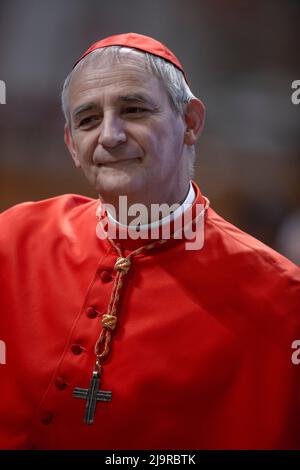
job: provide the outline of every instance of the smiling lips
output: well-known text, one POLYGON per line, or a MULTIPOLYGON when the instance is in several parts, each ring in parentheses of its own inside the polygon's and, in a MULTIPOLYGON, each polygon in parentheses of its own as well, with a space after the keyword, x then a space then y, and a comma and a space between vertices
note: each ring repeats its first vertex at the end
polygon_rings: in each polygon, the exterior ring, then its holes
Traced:
POLYGON ((131 158, 127 159, 123 159, 119 160, 111 161, 100 163, 98 164, 101 166, 107 166, 114 165, 126 162, 130 162, 138 160, 140 160, 140 158, 131 158))

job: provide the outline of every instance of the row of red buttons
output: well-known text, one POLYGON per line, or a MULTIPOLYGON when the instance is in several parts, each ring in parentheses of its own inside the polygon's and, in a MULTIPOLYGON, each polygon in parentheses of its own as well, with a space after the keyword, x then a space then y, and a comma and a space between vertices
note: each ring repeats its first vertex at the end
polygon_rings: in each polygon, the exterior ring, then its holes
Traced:
MULTIPOLYGON (((55 382, 55 386, 56 386, 58 390, 63 390, 69 385, 67 382, 63 377, 60 376, 56 378, 55 382)), ((41 420, 42 424, 48 425, 52 422, 54 417, 53 413, 49 412, 44 412, 42 415, 41 420)), ((98 311, 93 307, 89 306, 86 310, 86 316, 92 319, 97 317, 100 315, 98 311)), ((71 351, 74 355, 78 355, 82 353, 84 349, 80 344, 76 343, 75 343, 71 345, 71 351)), ((109 273, 106 271, 101 271, 105 279, 108 279, 109 273)), ((103 281, 108 283, 108 280, 103 281)))
MULTIPOLYGON (((100 279, 105 283, 110 283, 113 279, 113 273, 108 270, 101 270, 99 273, 100 279)), ((53 421, 54 415, 52 412, 43 412, 41 419, 42 424, 48 425, 53 421)), ((57 377, 55 381, 55 385, 58 390, 63 390, 69 385, 66 380, 62 377, 57 377)), ((97 317, 101 314, 93 307, 88 307, 86 311, 87 317, 92 319, 97 317)), ((78 355, 82 353, 85 349, 79 344, 74 343, 71 347, 71 350, 74 355, 78 355)))

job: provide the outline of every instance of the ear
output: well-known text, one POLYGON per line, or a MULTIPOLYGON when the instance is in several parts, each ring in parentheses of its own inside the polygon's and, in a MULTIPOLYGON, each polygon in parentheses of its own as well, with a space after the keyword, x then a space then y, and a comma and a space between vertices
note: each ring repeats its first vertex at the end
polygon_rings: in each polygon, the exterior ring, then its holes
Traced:
POLYGON ((64 134, 64 140, 67 147, 72 157, 76 167, 79 168, 81 167, 80 161, 79 161, 75 147, 73 139, 69 126, 66 124, 65 123, 64 134))
POLYGON ((202 133, 204 127, 205 117, 205 107, 203 103, 198 99, 194 97, 186 106, 185 113, 185 117, 186 129, 184 137, 184 143, 189 146, 194 145, 202 133))

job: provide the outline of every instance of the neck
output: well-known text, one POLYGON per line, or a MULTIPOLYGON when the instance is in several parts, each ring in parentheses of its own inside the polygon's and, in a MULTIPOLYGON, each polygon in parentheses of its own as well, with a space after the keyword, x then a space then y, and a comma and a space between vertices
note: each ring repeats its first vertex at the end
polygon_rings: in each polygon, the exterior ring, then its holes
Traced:
POLYGON ((164 195, 160 194, 156 196, 152 194, 151 196, 145 191, 141 197, 132 194, 128 195, 120 195, 109 198, 101 199, 108 213, 117 221, 122 224, 127 225, 135 220, 137 224, 150 224, 170 215, 185 201, 190 189, 190 182, 188 181, 184 186, 176 189, 176 195, 171 191, 167 192, 166 190, 164 195))

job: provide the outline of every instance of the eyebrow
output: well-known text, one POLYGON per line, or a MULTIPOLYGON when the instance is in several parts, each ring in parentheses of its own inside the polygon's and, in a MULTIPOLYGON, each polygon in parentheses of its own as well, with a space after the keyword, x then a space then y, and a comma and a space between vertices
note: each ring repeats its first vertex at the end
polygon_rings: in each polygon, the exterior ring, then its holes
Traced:
POLYGON ((88 103, 81 105, 76 108, 72 114, 74 119, 78 117, 81 114, 86 111, 88 111, 95 108, 97 106, 93 103, 88 103))
MULTIPOLYGON (((130 95, 122 95, 118 96, 117 100, 119 101, 128 102, 137 102, 154 106, 154 104, 151 100, 151 99, 146 96, 138 94, 132 94, 130 95)), ((72 114, 74 119, 75 119, 83 113, 92 109, 96 109, 96 104, 94 103, 87 103, 77 107, 72 114)))
POLYGON ((151 100, 151 99, 146 96, 138 94, 132 94, 130 95, 123 95, 118 97, 119 100, 121 101, 130 102, 135 101, 133 102, 138 102, 146 104, 153 104, 151 100))

